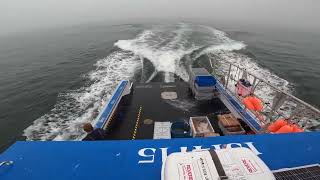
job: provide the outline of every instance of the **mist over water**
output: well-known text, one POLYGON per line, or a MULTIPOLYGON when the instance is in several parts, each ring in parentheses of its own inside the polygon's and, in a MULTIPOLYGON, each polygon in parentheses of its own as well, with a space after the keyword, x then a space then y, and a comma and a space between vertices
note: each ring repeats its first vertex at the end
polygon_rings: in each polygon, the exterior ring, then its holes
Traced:
MULTIPOLYGON (((6 142, 12 136, 18 136, 22 133, 29 140, 77 140, 83 137, 81 126, 82 122, 94 121, 96 117, 108 100, 118 83, 123 79, 128 79, 139 82, 149 82, 156 81, 173 82, 177 77, 187 81, 189 77, 186 70, 190 64, 196 61, 206 61, 209 56, 213 56, 219 61, 227 61, 235 63, 247 69, 254 74, 267 80, 276 86, 288 91, 292 92, 305 99, 316 106, 320 106, 320 96, 312 93, 320 90, 319 86, 310 81, 306 81, 303 77, 311 75, 320 78, 319 72, 315 69, 320 66, 316 51, 309 54, 310 49, 304 51, 297 42, 298 37, 291 36, 291 40, 270 36, 273 33, 239 31, 220 28, 214 26, 190 23, 157 24, 106 26, 97 26, 82 29, 78 28, 70 29, 67 33, 52 35, 51 43, 48 43, 49 39, 36 39, 33 47, 23 44, 18 47, 9 37, 6 41, 13 44, 1 50, 1 57, 6 60, 0 62, 12 69, 0 80, 1 84, 8 82, 15 82, 1 87, 0 91, 7 93, 0 102, 0 111, 2 115, 1 128, 12 129, 13 125, 19 127, 17 130, 8 131, 1 141, 6 142), (26 63, 22 70, 24 74, 14 79, 16 73, 21 73, 21 69, 17 68, 22 63, 26 63), (29 98, 15 98, 26 91, 30 91, 29 98), (27 108, 22 107, 16 108, 15 104, 24 104, 27 108), (291 68, 298 70, 291 75, 291 68), (311 94, 306 93, 304 88, 308 88, 311 94), (302 55, 305 61, 298 62, 302 55), (302 63, 308 60, 310 61, 310 65, 302 63), (4 113, 9 106, 11 111, 4 113), (16 54, 22 50, 27 53, 16 54), (20 59, 28 59, 27 63, 20 59), (294 50, 300 49, 299 53, 294 50)), ((262 89, 258 92, 268 100, 268 89, 262 89)), ((320 42, 316 40, 309 40, 315 44, 320 42)), ((21 38, 15 37, 17 41, 21 42, 21 38)), ((29 40, 36 36, 31 35, 29 40)), ((43 32, 47 34, 51 32, 43 32)))

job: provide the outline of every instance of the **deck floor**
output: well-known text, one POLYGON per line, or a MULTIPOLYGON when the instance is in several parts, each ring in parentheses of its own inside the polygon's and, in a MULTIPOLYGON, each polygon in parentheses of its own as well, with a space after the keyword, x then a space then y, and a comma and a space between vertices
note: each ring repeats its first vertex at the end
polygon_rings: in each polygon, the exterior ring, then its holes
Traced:
POLYGON ((126 105, 121 105, 120 108, 119 115, 112 119, 112 124, 108 139, 153 139, 154 123, 144 123, 145 120, 153 122, 172 122, 184 119, 188 121, 191 116, 208 116, 212 125, 217 133, 221 133, 214 115, 215 113, 220 112, 227 111, 227 109, 222 102, 218 98, 210 101, 199 102, 194 99, 190 94, 187 83, 183 82, 177 82, 173 83, 162 83, 134 84, 133 89, 133 94, 128 97, 126 101, 126 105), (174 100, 165 100, 161 98, 161 93, 167 91, 177 93, 178 98, 174 100))

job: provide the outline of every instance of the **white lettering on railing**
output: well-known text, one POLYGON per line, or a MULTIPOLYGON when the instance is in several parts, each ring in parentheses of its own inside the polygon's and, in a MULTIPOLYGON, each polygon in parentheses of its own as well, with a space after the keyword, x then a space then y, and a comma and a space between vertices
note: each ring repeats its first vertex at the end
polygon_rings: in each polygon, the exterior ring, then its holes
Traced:
POLYGON ((243 146, 239 143, 230 143, 226 145, 226 148, 241 147, 243 146))
POLYGON ((139 160, 138 164, 139 162, 139 164, 142 163, 154 163, 154 155, 156 151, 156 149, 154 148, 142 148, 144 149, 140 149, 138 152, 138 153, 141 157, 148 158, 148 160, 139 160), (153 153, 151 154, 146 154, 146 151, 149 150, 153 153))
POLYGON ((246 142, 243 144, 246 144, 251 150, 253 152, 257 155, 259 155, 263 153, 259 152, 253 144, 253 142, 246 142))
POLYGON ((220 150, 221 148, 221 144, 216 144, 218 145, 211 145, 213 146, 215 150, 220 150))
MULTIPOLYGON (((154 163, 157 149, 155 148, 143 148, 138 151, 139 158, 143 158, 137 162, 140 164, 149 163, 154 163)), ((254 154, 258 155, 263 154, 254 146, 253 142, 244 142, 243 144, 239 143, 231 143, 224 145, 226 148, 231 148, 247 146, 254 154)), ((166 148, 159 148, 159 149, 161 152, 161 161, 164 163, 168 155, 168 147, 164 147, 166 148)), ((211 148, 202 148, 202 146, 193 146, 193 151, 209 150, 211 148)), ((221 144, 217 144, 215 145, 210 145, 216 150, 218 150, 222 148, 222 146, 221 144)), ((180 152, 187 152, 188 150, 189 149, 185 146, 181 147, 180 148, 180 152)))
POLYGON ((210 148, 206 148, 202 149, 202 146, 192 146, 195 148, 191 151, 197 151, 206 150, 210 150, 210 148))
POLYGON ((162 162, 165 162, 166 159, 168 154, 167 152, 168 148, 159 148, 161 149, 162 157, 162 162))
POLYGON ((183 152, 187 152, 187 147, 180 147, 180 151, 183 152))

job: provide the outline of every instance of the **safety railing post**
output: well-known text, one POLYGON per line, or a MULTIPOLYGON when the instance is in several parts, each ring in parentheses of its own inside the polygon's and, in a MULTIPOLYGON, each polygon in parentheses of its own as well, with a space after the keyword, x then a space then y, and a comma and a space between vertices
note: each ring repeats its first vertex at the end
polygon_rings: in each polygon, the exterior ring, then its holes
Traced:
POLYGON ((230 63, 229 68, 226 84, 225 82, 225 88, 229 87, 228 86, 229 81, 230 77, 232 64, 231 65, 230 63))

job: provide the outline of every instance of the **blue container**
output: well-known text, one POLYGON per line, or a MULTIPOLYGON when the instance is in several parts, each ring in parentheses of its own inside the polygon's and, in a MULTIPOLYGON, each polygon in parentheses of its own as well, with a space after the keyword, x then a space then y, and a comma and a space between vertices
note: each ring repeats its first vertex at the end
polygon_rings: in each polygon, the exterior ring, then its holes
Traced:
POLYGON ((211 87, 216 85, 216 79, 212 76, 197 76, 195 80, 195 83, 200 87, 211 87))
POLYGON ((174 138, 186 138, 191 137, 191 133, 189 132, 191 132, 189 123, 188 123, 184 121, 176 121, 178 122, 173 122, 171 126, 171 137, 174 138))

